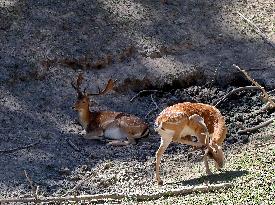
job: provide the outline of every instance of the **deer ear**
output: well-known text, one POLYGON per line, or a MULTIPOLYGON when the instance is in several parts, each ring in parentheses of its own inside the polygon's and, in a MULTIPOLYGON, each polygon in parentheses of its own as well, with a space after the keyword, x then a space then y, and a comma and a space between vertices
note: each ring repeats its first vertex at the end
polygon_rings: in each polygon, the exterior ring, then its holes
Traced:
POLYGON ((200 123, 204 123, 204 119, 200 116, 196 114, 194 114, 190 116, 189 119, 190 120, 200 123))
POLYGON ((207 129, 207 127, 205 123, 203 118, 199 115, 198 114, 194 114, 190 116, 189 119, 191 121, 193 121, 201 125, 207 129))

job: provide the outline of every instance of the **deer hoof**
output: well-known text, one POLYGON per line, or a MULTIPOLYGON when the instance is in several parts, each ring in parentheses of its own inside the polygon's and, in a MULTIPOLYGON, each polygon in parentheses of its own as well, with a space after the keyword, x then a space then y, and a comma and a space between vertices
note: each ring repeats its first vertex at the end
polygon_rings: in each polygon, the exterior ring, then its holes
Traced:
POLYGON ((156 183, 158 183, 158 186, 163 186, 163 182, 164 181, 160 180, 156 183))

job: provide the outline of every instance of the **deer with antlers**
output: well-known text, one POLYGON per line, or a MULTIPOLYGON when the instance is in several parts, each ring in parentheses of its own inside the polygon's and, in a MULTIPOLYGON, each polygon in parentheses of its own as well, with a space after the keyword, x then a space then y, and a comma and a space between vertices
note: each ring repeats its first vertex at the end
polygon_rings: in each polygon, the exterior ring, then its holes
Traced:
POLYGON ((71 83, 73 87, 77 92, 77 100, 73 107, 79 114, 79 120, 86 132, 85 138, 89 139, 110 140, 109 144, 114 145, 122 145, 135 144, 137 139, 147 136, 149 132, 148 125, 141 119, 133 115, 121 112, 105 111, 90 111, 90 101, 89 97, 92 96, 104 95, 109 91, 113 89, 115 82, 111 78, 108 82, 105 88, 97 93, 87 93, 85 88, 82 92, 80 87, 84 78, 80 73, 76 81, 71 83))
POLYGON ((160 113, 155 122, 155 130, 161 135, 161 143, 159 148, 156 153, 156 180, 159 186, 163 184, 159 174, 161 157, 171 142, 173 142, 190 145, 197 148, 202 148, 205 152, 203 157, 207 175, 211 173, 208 163, 208 158, 214 159, 215 165, 218 170, 222 169, 224 162, 224 155, 221 146, 226 136, 227 130, 224 118, 221 114, 218 109, 213 106, 207 104, 186 102, 184 103, 180 103, 169 107, 165 109, 160 113), (193 141, 192 135, 196 137, 198 141, 193 141))

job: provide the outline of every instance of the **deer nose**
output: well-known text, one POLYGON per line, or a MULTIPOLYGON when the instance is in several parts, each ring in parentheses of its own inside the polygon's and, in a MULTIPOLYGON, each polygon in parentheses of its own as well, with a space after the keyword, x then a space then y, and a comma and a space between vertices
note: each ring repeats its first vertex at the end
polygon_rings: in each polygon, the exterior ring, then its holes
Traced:
POLYGON ((75 106, 70 107, 74 110, 76 110, 75 107, 75 106))

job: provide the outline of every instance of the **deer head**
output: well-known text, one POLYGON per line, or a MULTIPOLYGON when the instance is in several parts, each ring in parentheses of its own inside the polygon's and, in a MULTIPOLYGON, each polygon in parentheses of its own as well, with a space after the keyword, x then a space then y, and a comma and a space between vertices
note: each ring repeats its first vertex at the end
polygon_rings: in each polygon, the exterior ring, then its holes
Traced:
POLYGON ((85 110, 89 110, 89 104, 90 100, 89 98, 90 96, 103 95, 107 93, 108 91, 113 90, 114 84, 115 86, 115 81, 114 81, 111 79, 109 79, 107 84, 103 90, 101 91, 98 87, 98 93, 92 93, 86 92, 86 87, 82 92, 81 89, 81 85, 84 79, 83 75, 84 74, 80 73, 77 78, 75 82, 72 81, 71 83, 72 87, 76 90, 77 94, 77 100, 72 108, 78 111, 85 110))
POLYGON ((195 114, 191 116, 190 115, 189 119, 199 124, 203 129, 203 133, 200 133, 206 136, 205 137, 205 144, 206 146, 205 155, 207 155, 215 161, 215 165, 218 170, 219 170, 223 167, 224 161, 224 154, 222 150, 221 146, 220 146, 212 140, 210 136, 206 125, 203 118, 200 116, 196 114, 195 114))

